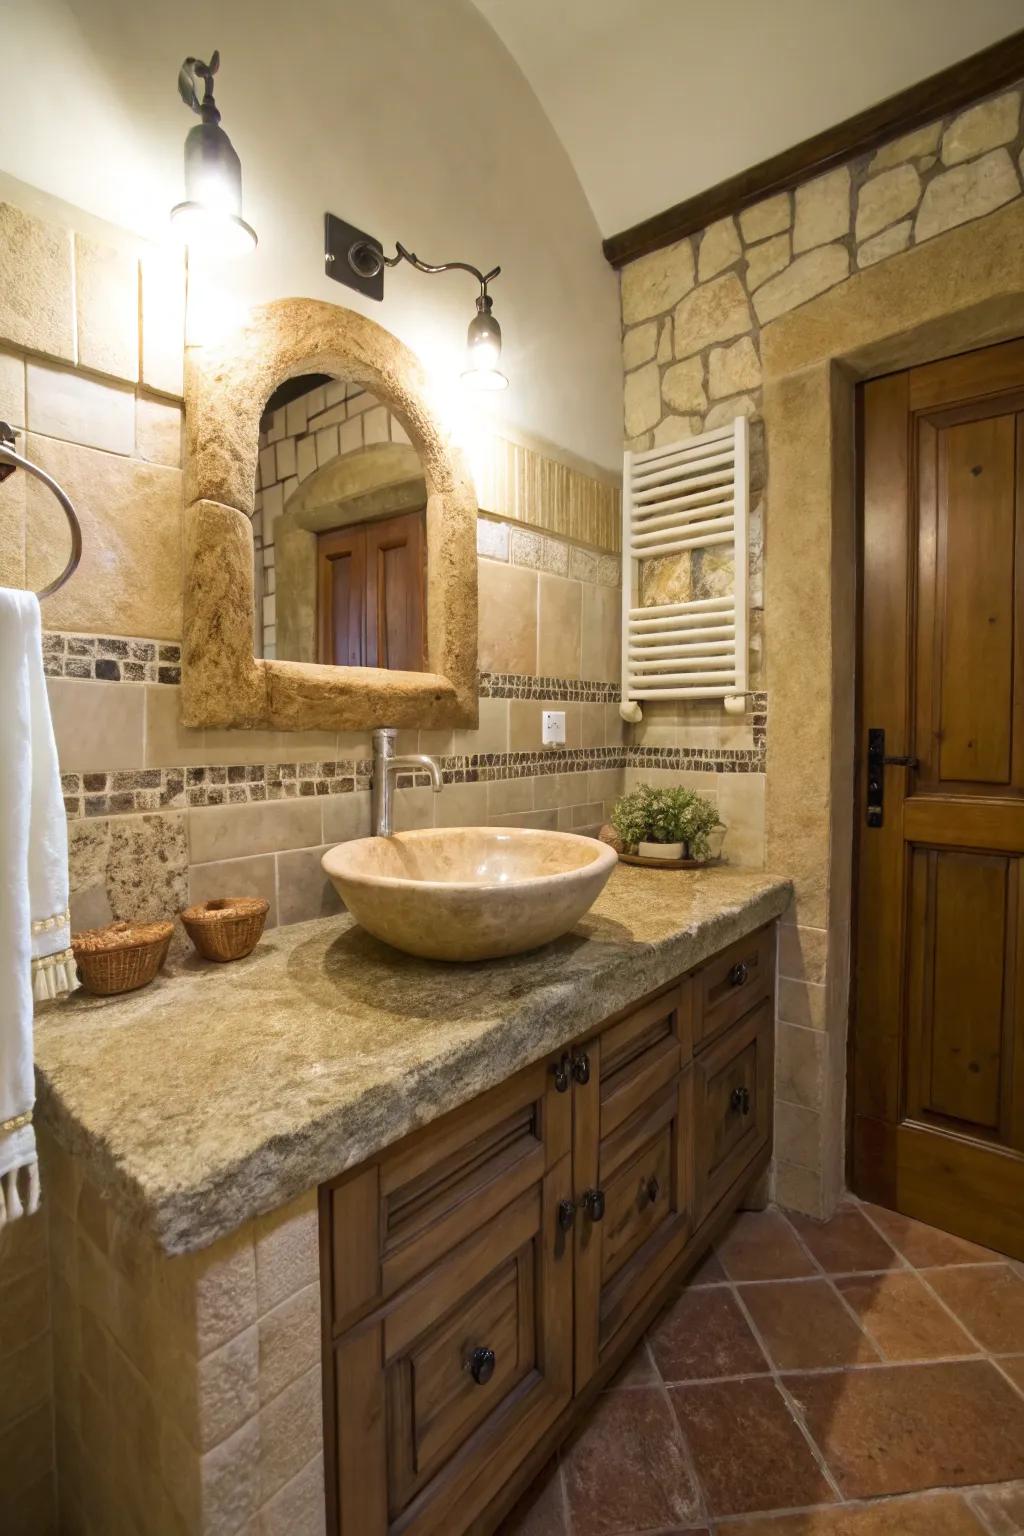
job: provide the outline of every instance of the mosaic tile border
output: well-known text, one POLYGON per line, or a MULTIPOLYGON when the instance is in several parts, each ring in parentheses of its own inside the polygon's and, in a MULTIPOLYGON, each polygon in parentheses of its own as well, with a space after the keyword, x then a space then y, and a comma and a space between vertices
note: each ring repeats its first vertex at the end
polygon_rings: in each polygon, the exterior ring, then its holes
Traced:
POLYGON ((492 674, 482 673, 479 680, 479 697, 577 702, 618 703, 621 696, 621 682, 602 682, 563 678, 512 674, 492 674))
POLYGON ((181 647, 179 643, 145 638, 99 636, 46 630, 42 638, 44 672, 46 676, 115 682, 180 684, 181 647))

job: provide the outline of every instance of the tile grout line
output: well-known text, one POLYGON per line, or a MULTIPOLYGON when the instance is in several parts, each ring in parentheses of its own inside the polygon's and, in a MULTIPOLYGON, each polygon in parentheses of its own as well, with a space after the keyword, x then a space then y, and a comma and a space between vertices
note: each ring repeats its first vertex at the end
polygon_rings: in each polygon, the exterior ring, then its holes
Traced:
MULTIPOLYGON (((847 1300, 835 1282, 836 1277, 848 1278, 867 1273, 884 1276, 893 1273, 900 1273, 908 1267, 905 1258, 889 1243, 894 1256, 900 1263, 894 1268, 869 1272, 861 1271, 845 1271, 832 1275, 820 1265, 821 1273, 832 1293, 860 1331, 876 1351, 879 1358, 877 1362, 857 1362, 861 1365, 882 1364, 890 1363, 878 1341, 847 1300)), ((817 1262, 816 1257, 805 1242, 800 1232, 783 1210, 782 1214, 799 1245, 813 1262, 817 1262)))

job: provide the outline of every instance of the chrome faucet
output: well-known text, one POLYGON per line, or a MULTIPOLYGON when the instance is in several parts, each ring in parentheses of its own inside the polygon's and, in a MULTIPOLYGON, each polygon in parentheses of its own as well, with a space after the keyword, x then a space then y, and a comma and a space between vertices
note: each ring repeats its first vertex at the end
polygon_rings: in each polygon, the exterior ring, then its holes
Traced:
POLYGON ((396 774, 401 771, 422 770, 430 773, 434 794, 442 790, 441 770, 436 760, 425 754, 413 754, 395 755, 396 728, 383 728, 373 731, 373 769, 371 791, 372 835, 386 837, 393 834, 393 800, 396 774))

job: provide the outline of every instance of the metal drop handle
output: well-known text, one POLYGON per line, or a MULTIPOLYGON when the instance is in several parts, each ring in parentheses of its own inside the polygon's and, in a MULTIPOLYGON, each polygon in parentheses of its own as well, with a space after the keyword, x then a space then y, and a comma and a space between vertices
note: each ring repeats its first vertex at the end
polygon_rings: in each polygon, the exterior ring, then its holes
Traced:
POLYGON ((486 1385, 493 1376, 496 1365, 496 1356, 494 1351, 488 1347, 481 1346, 473 1349, 468 1364, 469 1369, 474 1381, 479 1385, 486 1385))
POLYGON ((749 1114, 751 1105, 749 1089, 745 1086, 737 1086, 732 1091, 730 1098, 730 1108, 745 1115, 749 1114))
POLYGON ((645 1191, 647 1196, 648 1201, 651 1205, 656 1201, 660 1192, 660 1185, 657 1177, 652 1175, 647 1182, 645 1191))
POLYGON ((598 1222, 603 1219, 605 1212, 605 1197, 604 1192, 598 1189, 590 1189, 584 1194, 580 1203, 592 1222, 598 1222))
POLYGON ((731 986, 736 987, 744 985, 748 979, 749 975, 749 969, 745 962, 739 962, 731 968, 728 978, 731 986))
POLYGON ((591 1071, 589 1057, 585 1051, 573 1051, 571 1058, 571 1069, 574 1080, 581 1086, 585 1085, 590 1081, 591 1071))

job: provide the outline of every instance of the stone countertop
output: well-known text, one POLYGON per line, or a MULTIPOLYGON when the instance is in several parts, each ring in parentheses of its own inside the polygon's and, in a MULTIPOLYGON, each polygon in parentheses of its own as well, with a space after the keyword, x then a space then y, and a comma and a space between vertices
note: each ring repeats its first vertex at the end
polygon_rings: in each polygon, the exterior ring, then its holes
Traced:
POLYGON ((619 865, 591 911, 567 936, 537 951, 500 961, 454 964, 415 959, 376 941, 345 914, 270 931, 247 959, 223 966, 188 956, 140 992, 106 1000, 81 993, 41 1011, 36 1023, 37 1117, 126 1217, 149 1229, 167 1253, 195 1250, 374 1154, 411 1131, 477 1095, 782 913, 792 892, 789 882, 757 871, 653 871, 619 865))

